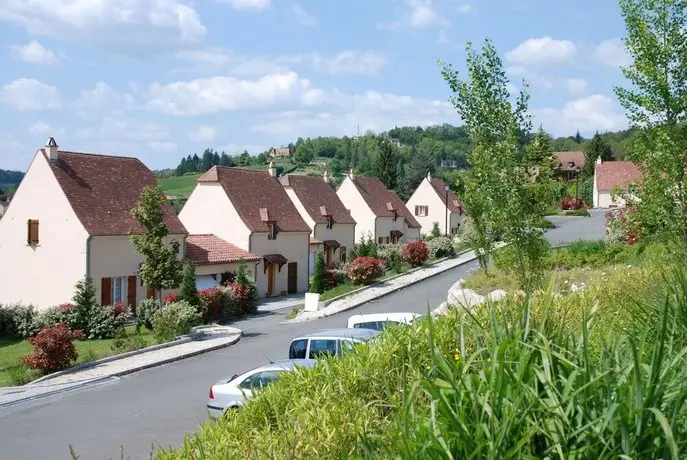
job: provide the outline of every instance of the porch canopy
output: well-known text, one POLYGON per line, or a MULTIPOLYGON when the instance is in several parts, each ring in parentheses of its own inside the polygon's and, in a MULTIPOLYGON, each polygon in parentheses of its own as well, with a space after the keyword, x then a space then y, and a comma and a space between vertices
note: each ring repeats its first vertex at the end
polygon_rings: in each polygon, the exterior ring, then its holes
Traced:
POLYGON ((403 236, 403 233, 400 231, 396 230, 392 230, 391 232, 390 230, 390 236, 397 238, 399 238, 403 236))
POLYGON ((263 256, 264 264, 264 274, 267 270, 268 264, 277 264, 280 271, 283 265, 289 262, 287 258, 281 254, 269 254, 263 256))
POLYGON ((341 246, 341 245, 338 241, 334 240, 326 240, 324 241, 323 242, 325 247, 331 247, 335 249, 341 246))

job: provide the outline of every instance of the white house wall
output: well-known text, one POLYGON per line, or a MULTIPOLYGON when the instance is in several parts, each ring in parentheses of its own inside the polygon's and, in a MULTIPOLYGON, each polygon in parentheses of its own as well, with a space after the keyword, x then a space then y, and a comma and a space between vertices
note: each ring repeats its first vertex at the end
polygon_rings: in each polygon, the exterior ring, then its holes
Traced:
MULTIPOLYGON (((287 258, 289 262, 297 262, 297 292, 304 292, 308 289, 309 273, 310 233, 302 232, 278 232, 275 240, 269 240, 266 233, 253 233, 251 237, 250 252, 261 257, 271 254, 280 254, 287 258)), ((278 296, 286 293, 288 288, 288 262, 282 266, 281 271, 275 266, 274 273, 274 288, 273 295, 278 296)), ((257 268, 256 279, 256 284, 259 297, 265 297, 267 293, 267 279, 268 275, 264 270, 264 261, 261 261, 257 268)))
POLYGON ((363 236, 367 238, 368 234, 376 239, 375 232, 375 221, 376 217, 363 198, 360 194, 356 186, 352 182, 350 178, 346 177, 337 191, 337 194, 344 205, 350 211, 351 215, 356 222, 355 231, 355 243, 359 242, 363 236))
POLYGON ((249 238, 251 233, 241 218, 220 184, 216 183, 198 183, 179 215, 181 221, 190 234, 212 234, 245 250, 249 250, 249 238))
POLYGON ((20 303, 33 305, 40 310, 71 301, 74 293, 74 286, 86 273, 86 242, 88 234, 74 212, 55 177, 46 158, 40 153, 35 156, 12 201, 0 223, 0 304, 20 303), (30 218, 39 220, 39 244, 33 248, 27 244, 27 222, 30 218))
MULTIPOLYGON (((340 260, 341 251, 348 251, 353 247, 356 241, 355 238, 355 224, 349 224, 337 223, 335 222, 332 229, 327 229, 326 224, 320 223, 316 224, 313 237, 321 241, 335 240, 342 246, 334 251, 332 261, 336 262, 340 260)), ((324 245, 315 246, 321 250, 324 250, 324 245)))

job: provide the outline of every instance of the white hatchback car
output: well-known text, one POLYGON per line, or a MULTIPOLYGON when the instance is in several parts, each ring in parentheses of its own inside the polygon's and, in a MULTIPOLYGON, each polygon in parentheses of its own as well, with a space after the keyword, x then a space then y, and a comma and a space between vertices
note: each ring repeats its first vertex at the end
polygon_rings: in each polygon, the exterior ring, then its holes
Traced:
POLYGON ((326 356, 338 356, 347 351, 353 350, 355 344, 368 342, 374 339, 381 332, 368 329, 330 329, 326 330, 322 330, 298 337, 293 339, 289 348, 289 359, 304 359, 315 360, 319 357, 326 356))
POLYGON ((412 324, 412 322, 422 317, 422 315, 414 313, 380 313, 378 314, 362 314, 349 317, 348 322, 348 328, 357 328, 378 330, 381 331, 389 325, 402 324, 412 324))
POLYGON ((278 379, 281 373, 291 371, 298 367, 313 367, 317 361, 298 359, 291 359, 276 362, 265 365, 228 379, 220 380, 210 387, 207 408, 210 417, 219 418, 229 409, 242 407, 247 399, 251 398, 254 390, 262 388, 278 379))

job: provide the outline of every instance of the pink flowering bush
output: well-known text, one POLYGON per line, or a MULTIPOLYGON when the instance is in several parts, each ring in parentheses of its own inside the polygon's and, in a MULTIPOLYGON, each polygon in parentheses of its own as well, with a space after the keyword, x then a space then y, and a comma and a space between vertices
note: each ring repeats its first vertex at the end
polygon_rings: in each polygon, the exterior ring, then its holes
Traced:
POLYGON ((78 356, 72 340, 83 340, 83 334, 79 331, 71 331, 65 324, 61 323, 55 326, 45 328, 38 332, 36 336, 28 340, 34 347, 34 351, 32 355, 22 358, 22 363, 31 368, 40 370, 46 373, 55 372, 69 367, 72 362, 76 360, 78 356))
POLYGON ((429 249, 424 241, 417 241, 419 242, 409 243, 404 246, 402 250, 402 257, 403 261, 407 263, 413 267, 419 267, 423 265, 429 258, 429 249))
POLYGON ((164 305, 177 302, 179 297, 178 293, 175 292, 171 292, 163 297, 162 296, 161 303, 164 305))
POLYGON ((606 221, 605 229, 606 233, 606 238, 609 242, 616 243, 622 243, 631 245, 637 242, 641 237, 636 220, 636 208, 633 206, 626 206, 628 207, 608 211, 605 213, 606 221))
POLYGON ((349 266, 346 273, 351 282, 355 284, 362 285, 370 284, 371 283, 383 275, 385 265, 384 260, 366 256, 362 256, 354 259, 349 266))
POLYGON ((220 320, 222 317, 223 309, 226 302, 224 290, 217 288, 209 288, 198 291, 198 296, 200 300, 202 312, 204 316, 204 320, 207 322, 212 322, 220 320))

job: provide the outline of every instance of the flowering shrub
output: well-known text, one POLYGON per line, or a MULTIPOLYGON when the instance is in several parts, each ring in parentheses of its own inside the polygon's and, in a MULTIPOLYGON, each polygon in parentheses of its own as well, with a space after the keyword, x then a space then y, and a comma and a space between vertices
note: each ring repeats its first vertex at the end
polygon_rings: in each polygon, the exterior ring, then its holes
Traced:
POLYGON ((64 323, 59 325, 43 329, 34 337, 28 340, 34 347, 34 353, 22 359, 22 363, 31 368, 38 369, 46 373, 55 372, 69 367, 72 361, 77 359, 78 355, 72 341, 76 339, 82 339, 84 335, 79 331, 71 331, 64 323))
POLYGON ((0 337, 16 339, 23 339, 34 336, 40 329, 40 325, 38 321, 38 315, 33 306, 27 306, 17 304, 11 305, 0 306, 0 337))
POLYGON ((421 266, 428 260, 429 256, 429 251, 427 245, 422 241, 417 241, 419 242, 409 243, 404 246, 402 250, 402 257, 403 261, 409 264, 413 267, 417 267, 421 266))
POLYGON ((171 303, 177 302, 179 297, 178 293, 174 292, 170 292, 170 293, 162 297, 161 302, 164 305, 171 303))
POLYGON ((636 209, 631 205, 625 208, 610 210, 605 213, 606 221, 605 229, 606 231, 606 240, 611 243, 624 243, 630 245, 634 244, 639 240, 640 236, 635 218, 636 209))
POLYGON ((342 284, 346 281, 346 272, 342 270, 336 269, 328 269, 327 272, 327 289, 331 289, 336 287, 342 284))
POLYGON ((431 258, 454 257, 455 255, 455 249, 453 241, 450 237, 441 236, 433 239, 427 243, 429 254, 431 258))
POLYGON ((129 311, 128 307, 124 306, 125 310, 118 313, 116 305, 96 307, 92 310, 88 323, 87 330, 83 332, 88 339, 107 339, 114 338, 119 330, 122 329, 126 320, 129 316, 129 311))
POLYGON ((225 291, 218 288, 209 288, 198 291, 198 295, 200 300, 202 313, 206 322, 213 322, 222 319, 225 302, 225 291))
POLYGON ((119 317, 123 316, 128 317, 129 315, 129 307, 125 304, 121 302, 116 302, 116 303, 112 305, 114 312, 115 317, 119 317))
POLYGON ((137 329, 140 329, 140 326, 144 326, 147 330, 152 330, 153 328, 152 320, 154 315, 162 306, 157 300, 153 299, 143 299, 139 304, 136 311, 137 323, 137 329))
POLYGON ((234 308, 235 308, 234 313, 239 316, 256 313, 256 307, 257 307, 254 301, 256 294, 255 286, 234 282, 236 283, 230 283, 228 287, 231 289, 234 308))
POLYGON ((566 197, 562 197, 559 202, 559 208, 563 210, 576 210, 584 208, 584 200, 580 198, 566 197))
POLYGON ((171 341, 177 336, 189 333, 192 328, 202 323, 203 317, 198 311, 196 307, 185 301, 180 301, 171 303, 165 305, 154 313, 152 320, 153 326, 153 334, 160 343, 171 341))
POLYGON ((346 273, 352 283, 362 285, 369 284, 384 274, 384 260, 371 257, 362 256, 354 259, 349 266, 346 273))
POLYGON ((378 251, 378 255, 380 259, 384 260, 385 264, 385 269, 389 271, 399 270, 403 266, 402 250, 403 246, 400 244, 387 244, 383 245, 380 245, 378 251))

